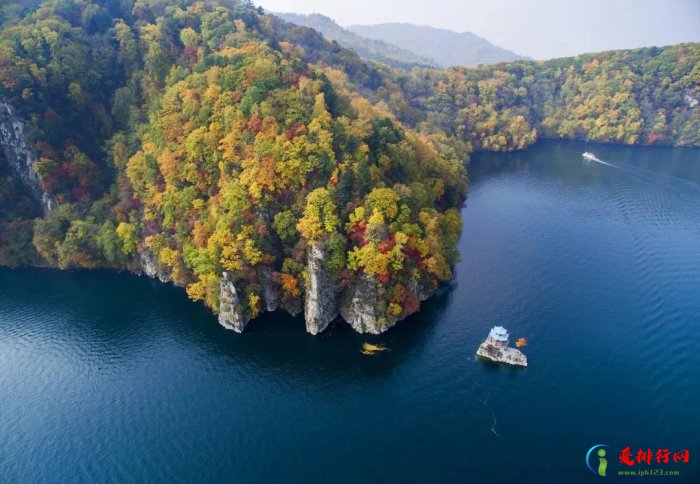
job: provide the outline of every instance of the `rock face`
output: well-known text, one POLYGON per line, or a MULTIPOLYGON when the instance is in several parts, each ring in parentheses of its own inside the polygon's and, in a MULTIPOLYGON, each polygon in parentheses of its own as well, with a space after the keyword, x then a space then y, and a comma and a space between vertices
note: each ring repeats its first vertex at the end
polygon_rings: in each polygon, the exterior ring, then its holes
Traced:
POLYGON ((504 363, 509 365, 527 367, 528 365, 527 358, 520 350, 509 347, 499 347, 492 345, 487 342, 483 342, 479 347, 476 354, 479 357, 484 358, 497 363, 504 363))
MULTIPOLYGON (((220 294, 219 313, 218 320, 221 325, 228 329, 241 333, 245 328, 251 319, 251 314, 242 300, 241 302, 241 288, 236 286, 236 283, 230 273, 224 272, 220 282, 220 294)), ((273 279, 273 272, 271 267, 262 268, 259 275, 260 279, 262 301, 264 305, 260 310, 271 312, 277 310, 279 303, 279 289, 273 279)))
POLYGON ((35 151, 26 142, 25 124, 15 113, 10 105, 0 100, 0 143, 6 157, 21 179, 31 190, 36 199, 40 202, 45 213, 52 211, 57 205, 55 198, 41 189, 40 178, 35 171, 35 165, 38 157, 35 151))
POLYGON ((326 264, 327 258, 323 243, 315 243, 309 247, 307 252, 308 274, 305 299, 305 310, 306 330, 311 334, 315 335, 324 330, 339 314, 337 284, 335 278, 328 269, 326 264))
POLYGON ((224 272, 221 280, 220 289, 220 303, 218 320, 221 325, 228 329, 241 333, 250 320, 250 316, 243 311, 238 289, 236 287, 233 280, 227 272, 224 272))
POLYGON ((388 319, 383 316, 384 313, 379 306, 384 303, 380 302, 379 294, 380 290, 375 279, 362 273, 360 276, 357 283, 353 288, 349 288, 344 295, 340 311, 342 317, 355 331, 362 333, 381 334, 396 324, 399 318, 392 318, 388 319))
MULTIPOLYGON (((403 318, 397 317, 387 317, 385 303, 383 296, 384 289, 377 280, 363 273, 354 287, 347 289, 343 296, 340 311, 342 318, 356 331, 360 333, 380 334, 385 332, 403 318)), ((425 300, 430 296, 431 292, 421 284, 411 283, 409 288, 421 302, 425 300)))
POLYGON ((273 280, 273 272, 271 267, 265 267, 260 271, 260 275, 262 290, 262 298, 265 305, 265 310, 269 312, 275 311, 279 306, 279 289, 273 280))
POLYGON ((139 254, 139 260, 141 271, 147 276, 153 278, 157 278, 164 283, 168 282, 170 279, 167 275, 160 271, 156 257, 150 250, 144 249, 139 254))
MULTIPOLYGON (((403 317, 388 317, 385 298, 386 289, 373 277, 363 274, 359 275, 356 284, 341 291, 337 279, 328 268, 327 263, 328 254, 323 243, 315 243, 307 249, 307 265, 308 276, 305 289, 304 306, 306 329, 308 333, 315 335, 325 330, 339 315, 358 333, 382 334, 396 324, 403 317)), ((224 272, 221 276, 218 321, 224 328, 242 333, 253 317, 245 301, 243 282, 235 280, 231 274, 224 272)), ((291 307, 284 303, 279 282, 275 281, 273 267, 261 267, 258 273, 256 282, 259 286, 261 301, 260 311, 271 312, 281 308, 294 315, 300 308, 291 307)), ((165 283, 172 282, 169 274, 163 271, 154 254, 145 248, 139 252, 137 272, 165 283)), ((410 283, 408 289, 421 301, 426 299, 434 292, 418 283, 410 283)))

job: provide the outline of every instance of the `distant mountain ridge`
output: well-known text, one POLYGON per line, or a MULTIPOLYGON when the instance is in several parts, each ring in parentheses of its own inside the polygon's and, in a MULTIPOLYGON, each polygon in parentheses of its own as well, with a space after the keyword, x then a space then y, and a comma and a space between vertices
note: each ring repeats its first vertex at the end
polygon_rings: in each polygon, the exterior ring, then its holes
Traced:
POLYGON ((337 42, 344 47, 352 49, 360 56, 369 59, 378 61, 394 67, 404 67, 421 66, 438 67, 439 63, 434 59, 416 54, 385 41, 365 38, 346 29, 337 24, 333 19, 320 14, 312 14, 308 15, 292 13, 274 13, 279 17, 288 22, 301 26, 311 28, 319 32, 329 39, 337 42))
POLYGON ((404 23, 386 23, 374 25, 356 25, 348 26, 347 30, 365 38, 382 41, 390 44, 399 45, 417 55, 432 59, 440 67, 464 66, 468 67, 528 59, 505 49, 497 46, 485 39, 470 32, 459 33, 449 30, 404 23))

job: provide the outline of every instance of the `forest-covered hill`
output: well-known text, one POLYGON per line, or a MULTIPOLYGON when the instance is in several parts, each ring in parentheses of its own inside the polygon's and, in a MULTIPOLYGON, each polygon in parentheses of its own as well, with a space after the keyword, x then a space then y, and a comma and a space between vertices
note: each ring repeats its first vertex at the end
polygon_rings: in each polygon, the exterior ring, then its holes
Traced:
POLYGON ((377 92, 399 117, 409 124, 435 130, 468 143, 478 150, 508 150, 525 148, 539 137, 572 139, 608 143, 689 146, 700 146, 700 44, 683 44, 666 47, 604 52, 541 62, 524 61, 478 68, 455 68, 441 71, 417 68, 409 72, 383 69, 384 84, 377 92))
POLYGON ((596 54, 540 63, 524 62, 472 69, 398 69, 366 61, 310 29, 289 24, 247 3, 234 0, 46 0, 38 6, 20 1, 6 3, 0 37, 0 189, 0 264, 82 268, 106 267, 144 273, 183 286, 192 299, 204 301, 226 326, 239 330, 262 311, 279 307, 293 313, 305 312, 309 332, 321 331, 339 314, 359 331, 380 332, 417 309, 439 284, 450 279, 461 225, 459 210, 466 193, 465 163, 474 149, 511 150, 525 147, 541 136, 625 143, 700 145, 700 46, 696 44, 596 54))

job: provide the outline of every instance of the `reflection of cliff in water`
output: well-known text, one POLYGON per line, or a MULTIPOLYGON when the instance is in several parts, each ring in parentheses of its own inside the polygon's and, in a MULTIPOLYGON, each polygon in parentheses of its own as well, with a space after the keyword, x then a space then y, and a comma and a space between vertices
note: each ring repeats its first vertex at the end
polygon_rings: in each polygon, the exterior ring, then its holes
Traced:
POLYGON ((181 289, 148 278, 107 271, 58 271, 38 269, 0 270, 1 293, 17 307, 41 307, 47 313, 33 316, 33 320, 52 322, 30 328, 34 332, 40 332, 59 345, 64 338, 67 346, 75 343, 75 331, 83 333, 82 341, 88 341, 90 346, 85 352, 85 357, 90 359, 90 354, 110 354, 114 363, 144 358, 148 348, 156 348, 163 340, 183 346, 196 345, 196 351, 215 354, 226 361, 226 365, 217 365, 217 371, 244 366, 252 372, 263 371, 275 372, 293 367, 293 379, 318 378, 335 379, 381 377, 398 365, 421 354, 451 297, 449 287, 438 291, 436 295, 422 303, 420 312, 400 322, 386 334, 379 336, 357 334, 348 324, 338 319, 322 334, 313 337, 305 332, 303 316, 292 317, 282 312, 267 313, 253 321, 244 334, 234 334, 218 325, 215 316, 201 304, 191 302, 181 289), (379 342, 392 350, 369 360, 358 351, 365 341, 379 342))

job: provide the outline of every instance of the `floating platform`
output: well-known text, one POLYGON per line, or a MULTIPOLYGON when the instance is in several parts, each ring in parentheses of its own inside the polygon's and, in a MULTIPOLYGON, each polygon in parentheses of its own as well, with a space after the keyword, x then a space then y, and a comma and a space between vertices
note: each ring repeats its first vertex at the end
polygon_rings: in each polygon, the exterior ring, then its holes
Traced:
POLYGON ((519 350, 514 348, 508 347, 503 348, 494 346, 485 341, 479 347, 476 354, 477 356, 494 362, 507 364, 517 366, 527 367, 527 357, 519 350))
MULTIPOLYGON (((527 367, 527 357, 519 350, 514 348, 508 347, 509 335, 506 329, 500 326, 494 326, 491 330, 486 340, 479 347, 476 354, 479 357, 484 358, 497 363, 502 363, 517 366, 527 367)), ((524 338, 520 339, 524 342, 524 338)))

